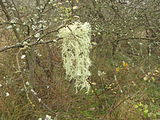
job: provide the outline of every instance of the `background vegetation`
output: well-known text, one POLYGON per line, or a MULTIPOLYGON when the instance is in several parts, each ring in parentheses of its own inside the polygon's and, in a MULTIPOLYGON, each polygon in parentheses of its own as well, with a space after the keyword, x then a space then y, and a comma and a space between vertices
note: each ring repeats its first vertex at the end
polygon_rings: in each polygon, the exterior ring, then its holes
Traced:
POLYGON ((139 120, 147 120, 160 119, 160 45, 160 0, 0 0, 0 76, 0 120, 41 120, 51 116, 53 120, 139 120), (69 82, 65 78, 65 71, 62 64, 61 51, 61 44, 63 39, 57 36, 59 28, 72 23, 78 20, 91 23, 92 29, 92 41, 93 47, 90 56, 92 60, 92 67, 90 68, 92 75, 89 79, 91 87, 90 94, 84 94, 84 90, 75 94, 74 80, 69 82))

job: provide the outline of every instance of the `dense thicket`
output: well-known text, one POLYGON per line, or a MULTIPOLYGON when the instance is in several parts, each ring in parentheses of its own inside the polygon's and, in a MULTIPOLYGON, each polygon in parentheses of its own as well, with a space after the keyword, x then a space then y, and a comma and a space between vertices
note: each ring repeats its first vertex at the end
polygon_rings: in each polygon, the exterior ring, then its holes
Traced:
POLYGON ((160 71, 159 67, 160 59, 160 1, 158 0, 0 0, 0 76, 0 120, 37 120, 41 118, 51 119, 50 116, 55 120, 126 120, 143 120, 160 119, 160 71), (72 24, 78 21, 90 23, 92 29, 91 38, 92 48, 90 52, 90 57, 92 61, 90 69, 91 75, 88 79, 91 89, 87 95, 83 90, 75 94, 74 84, 75 80, 67 80, 61 53, 62 48, 63 38, 59 37, 59 30, 72 24))

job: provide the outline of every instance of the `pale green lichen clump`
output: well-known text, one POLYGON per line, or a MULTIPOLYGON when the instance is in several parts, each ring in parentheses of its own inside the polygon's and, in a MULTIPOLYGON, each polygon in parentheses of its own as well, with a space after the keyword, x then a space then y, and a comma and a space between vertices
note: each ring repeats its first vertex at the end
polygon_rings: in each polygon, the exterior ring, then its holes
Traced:
POLYGON ((80 22, 75 22, 75 23, 59 30, 59 36, 63 38, 62 49, 62 53, 63 65, 66 71, 66 74, 69 79, 70 80, 74 79, 75 81, 76 92, 79 90, 86 89, 86 93, 88 93, 90 88, 90 85, 87 80, 88 78, 91 74, 89 70, 89 68, 91 65, 91 61, 89 57, 90 50, 91 46, 91 28, 90 24, 86 22, 84 24, 80 22))

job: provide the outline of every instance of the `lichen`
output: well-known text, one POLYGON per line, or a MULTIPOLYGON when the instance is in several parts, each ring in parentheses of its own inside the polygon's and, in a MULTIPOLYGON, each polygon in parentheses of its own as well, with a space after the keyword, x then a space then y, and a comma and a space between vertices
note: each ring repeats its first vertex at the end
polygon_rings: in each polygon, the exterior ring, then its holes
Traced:
POLYGON ((90 24, 86 22, 84 24, 80 22, 76 22, 71 25, 69 25, 59 30, 59 36, 63 38, 62 49, 62 53, 63 65, 66 71, 66 75, 69 80, 75 79, 75 84, 76 92, 79 90, 86 89, 87 94, 88 93, 90 88, 90 85, 88 81, 87 80, 88 78, 91 74, 89 70, 89 68, 91 65, 91 61, 89 55, 91 47, 91 28, 90 24))

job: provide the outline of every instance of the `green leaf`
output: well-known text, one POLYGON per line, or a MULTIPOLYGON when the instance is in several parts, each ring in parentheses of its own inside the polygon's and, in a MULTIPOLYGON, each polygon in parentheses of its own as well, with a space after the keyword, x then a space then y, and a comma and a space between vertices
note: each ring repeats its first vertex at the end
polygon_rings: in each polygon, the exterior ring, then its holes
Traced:
POLYGON ((138 105, 134 105, 134 108, 138 108, 138 105))
POLYGON ((148 107, 147 103, 145 106, 144 104, 144 108, 147 109, 148 107))
POLYGON ((160 116, 160 112, 155 112, 157 113, 155 114, 160 116))
POLYGON ((144 113, 147 114, 148 113, 148 109, 144 110, 144 113))

